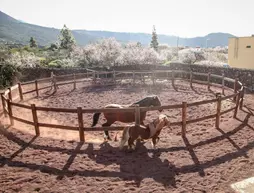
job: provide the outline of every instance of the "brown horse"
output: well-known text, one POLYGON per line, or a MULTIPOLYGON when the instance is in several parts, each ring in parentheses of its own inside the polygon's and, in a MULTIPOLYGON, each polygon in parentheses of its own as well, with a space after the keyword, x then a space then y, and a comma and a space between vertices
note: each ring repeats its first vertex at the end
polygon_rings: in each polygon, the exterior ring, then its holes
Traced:
MULTIPOLYGON (((112 112, 108 113, 103 113, 105 118, 107 121, 106 123, 102 124, 102 127, 106 127, 111 126, 114 122, 118 121, 126 123, 134 122, 135 120, 135 114, 131 112, 112 112)), ((135 103, 128 105, 110 104, 105 106, 104 108, 127 108, 132 107, 135 105, 139 105, 139 107, 159 106, 161 106, 161 103, 158 97, 159 96, 153 95, 155 96, 148 96, 141 100, 135 103)), ((92 127, 93 127, 97 124, 101 113, 94 113, 93 118, 93 122, 92 127)), ((145 125, 144 124, 143 122, 146 116, 146 112, 141 112, 140 115, 140 121, 141 125, 145 125)), ((104 130, 104 139, 112 140, 111 139, 107 130, 104 130)))
POLYGON ((171 125, 166 115, 162 114, 160 114, 158 118, 157 118, 152 122, 145 126, 139 125, 133 125, 129 126, 124 129, 122 137, 119 148, 122 149, 125 143, 128 141, 128 148, 133 149, 134 149, 133 146, 135 147, 134 142, 136 140, 139 138, 143 140, 146 140, 152 138, 152 144, 154 149, 156 148, 156 144, 157 144, 159 140, 159 136, 161 131, 163 127, 171 125))

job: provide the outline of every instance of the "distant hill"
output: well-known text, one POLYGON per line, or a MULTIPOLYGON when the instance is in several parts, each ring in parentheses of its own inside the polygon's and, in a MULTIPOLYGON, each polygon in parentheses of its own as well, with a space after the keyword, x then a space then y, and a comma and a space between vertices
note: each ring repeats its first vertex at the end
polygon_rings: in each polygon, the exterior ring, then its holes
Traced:
MULTIPOLYGON (((59 29, 52 28, 29 24, 24 21, 17 20, 6 14, 0 11, 0 42, 11 42, 15 43, 28 44, 30 37, 34 37, 39 45, 48 45, 57 41, 57 38, 60 31, 59 29)), ((135 42, 139 42, 145 45, 149 45, 151 40, 151 34, 143 33, 112 32, 106 31, 100 31, 78 30, 71 30, 76 40, 78 45, 85 45, 91 42, 93 42, 99 39, 112 37, 116 38, 119 42, 128 42, 132 41, 135 42)), ((185 46, 196 47, 196 46, 205 47, 207 39, 211 39, 208 42, 209 47, 222 46, 228 46, 228 37, 234 37, 233 35, 225 33, 211 33, 206 36, 202 37, 188 38, 179 38, 179 45, 185 46)), ((158 40, 160 44, 167 44, 172 46, 176 46, 177 42, 177 36, 162 35, 158 35, 158 40)))

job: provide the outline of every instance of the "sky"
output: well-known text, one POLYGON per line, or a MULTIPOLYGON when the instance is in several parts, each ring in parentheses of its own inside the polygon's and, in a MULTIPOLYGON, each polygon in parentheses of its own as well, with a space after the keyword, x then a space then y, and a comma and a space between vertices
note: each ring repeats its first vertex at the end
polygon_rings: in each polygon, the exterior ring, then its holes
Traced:
POLYGON ((204 36, 210 33, 217 32, 221 32, 230 33, 237 36, 249 36, 254 33, 254 13, 253 9, 254 5, 254 0, 39 0, 0 0, 0 10, 15 18, 29 23, 49 27, 62 28, 65 23, 69 29, 75 29, 98 30, 122 32, 138 32, 151 33, 154 24, 158 34, 174 35, 182 37, 189 37, 204 36))

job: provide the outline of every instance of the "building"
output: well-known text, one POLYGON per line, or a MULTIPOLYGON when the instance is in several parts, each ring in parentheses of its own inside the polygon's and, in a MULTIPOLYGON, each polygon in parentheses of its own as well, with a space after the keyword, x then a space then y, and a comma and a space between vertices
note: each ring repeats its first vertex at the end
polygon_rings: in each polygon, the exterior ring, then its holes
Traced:
POLYGON ((230 67, 243 68, 250 69, 254 69, 254 35, 250 36, 252 37, 237 37, 229 38, 228 55, 228 62, 230 67))

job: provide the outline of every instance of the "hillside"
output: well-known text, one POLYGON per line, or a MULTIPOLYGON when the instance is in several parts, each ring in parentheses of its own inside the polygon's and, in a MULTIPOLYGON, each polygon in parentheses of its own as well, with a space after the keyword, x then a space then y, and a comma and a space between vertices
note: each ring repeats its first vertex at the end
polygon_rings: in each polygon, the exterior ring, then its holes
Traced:
MULTIPOLYGON (((24 44, 27 44, 31 36, 35 38, 39 45, 47 45, 57 41, 57 37, 60 31, 59 29, 44 27, 23 22, 24 21, 17 20, 6 14, 0 11, 0 42, 12 42, 24 44)), ((139 42, 145 45, 149 44, 151 40, 151 34, 141 33, 114 32, 102 31, 75 30, 74 30, 72 30, 74 36, 79 46, 80 45, 84 45, 102 38, 107 38, 112 37, 116 38, 119 42, 128 42, 130 41, 139 42)), ((206 39, 210 39, 208 42, 209 47, 222 46, 228 46, 228 37, 233 37, 233 35, 225 33, 211 33, 206 36, 202 37, 188 38, 179 38, 179 45, 195 47, 198 46, 204 47, 206 44, 206 39)), ((177 36, 162 35, 158 35, 158 39, 160 44, 168 44, 172 46, 176 46, 177 42, 177 36)))

